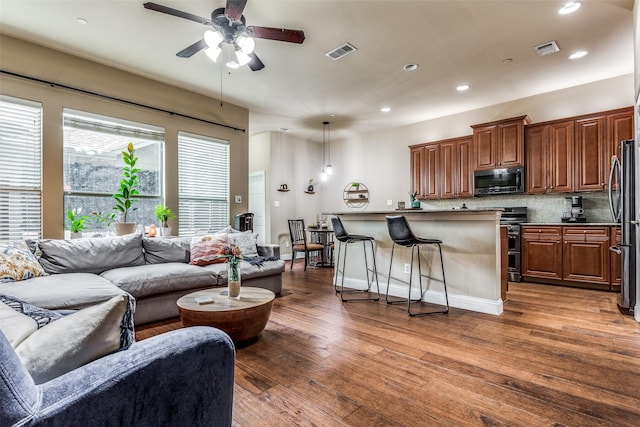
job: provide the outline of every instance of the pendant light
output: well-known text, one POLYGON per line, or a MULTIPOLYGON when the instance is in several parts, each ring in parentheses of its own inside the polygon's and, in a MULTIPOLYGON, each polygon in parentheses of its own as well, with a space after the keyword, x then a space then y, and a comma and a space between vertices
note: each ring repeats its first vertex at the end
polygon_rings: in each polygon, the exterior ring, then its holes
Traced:
POLYGON ((332 175, 333 172, 330 158, 331 148, 330 122, 326 121, 322 123, 324 127, 323 137, 324 143, 328 148, 327 153, 328 151, 327 161, 326 165, 324 169, 327 175, 332 175))

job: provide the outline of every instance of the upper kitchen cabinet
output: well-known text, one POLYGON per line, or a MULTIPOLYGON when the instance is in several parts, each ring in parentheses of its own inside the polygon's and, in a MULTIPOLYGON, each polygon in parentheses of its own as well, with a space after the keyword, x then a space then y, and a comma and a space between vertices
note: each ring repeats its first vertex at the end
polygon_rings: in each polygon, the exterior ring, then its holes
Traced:
POLYGON ((575 191, 599 191, 605 189, 605 171, 608 160, 608 151, 605 139, 606 115, 597 115, 575 120, 575 191))
MULTIPOLYGON (((634 137, 634 111, 633 107, 629 107, 611 112, 607 115, 607 136, 606 136, 608 147, 607 159, 605 173, 606 181, 608 186, 608 178, 611 166, 610 156, 617 155, 617 151, 621 141, 635 138, 634 137)), ((614 188, 618 186, 614 183, 614 188)))
POLYGON ((411 165, 411 193, 415 192, 418 199, 422 200, 439 198, 440 194, 439 187, 439 146, 436 144, 425 144, 410 147, 411 165))
POLYGON ((474 170, 480 170, 524 166, 524 126, 530 123, 529 117, 525 115, 504 120, 481 124, 471 126, 473 130, 473 140, 474 170))
POLYGON ((473 185, 472 180, 473 174, 471 168, 472 145, 473 137, 466 137, 462 138, 457 138, 440 142, 440 198, 473 197, 473 185))
POLYGON ((527 194, 540 194, 558 192, 572 192, 574 187, 573 177, 574 171, 574 120, 570 120, 527 126, 525 130, 526 176, 527 194))

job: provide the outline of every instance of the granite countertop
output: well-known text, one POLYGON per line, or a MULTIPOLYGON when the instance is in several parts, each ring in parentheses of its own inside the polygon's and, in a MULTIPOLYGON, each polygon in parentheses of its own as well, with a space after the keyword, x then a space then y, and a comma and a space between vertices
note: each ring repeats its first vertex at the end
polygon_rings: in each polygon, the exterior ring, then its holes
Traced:
POLYGON ((423 213, 427 214, 428 213, 481 213, 502 211, 504 209, 498 208, 475 208, 473 209, 452 208, 448 209, 408 209, 384 211, 359 211, 337 212, 323 212, 322 215, 364 215, 369 214, 376 215, 374 214, 395 215, 405 213, 416 213, 418 214, 423 213))
POLYGON ((523 226, 598 226, 602 227, 603 226, 618 226, 621 224, 612 222, 598 223, 594 222, 578 223, 574 222, 568 223, 557 222, 549 223, 536 223, 531 222, 527 223, 520 224, 523 226))

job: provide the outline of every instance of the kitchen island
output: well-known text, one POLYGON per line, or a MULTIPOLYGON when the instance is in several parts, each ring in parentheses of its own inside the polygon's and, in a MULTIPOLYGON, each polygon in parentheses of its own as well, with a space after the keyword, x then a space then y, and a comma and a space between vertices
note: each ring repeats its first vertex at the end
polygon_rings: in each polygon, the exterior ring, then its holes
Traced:
MULTIPOLYGON (((500 315, 504 309, 501 294, 502 267, 501 256, 500 219, 502 209, 415 210, 411 210, 346 212, 325 213, 340 217, 347 231, 352 234, 362 234, 374 237, 376 246, 376 262, 378 279, 381 293, 386 292, 391 256, 392 242, 389 236, 385 215, 404 215, 416 236, 441 240, 450 306, 489 314, 500 315)), ((421 247, 422 271, 435 279, 423 278, 423 283, 426 287, 424 301, 441 304, 445 302, 439 258, 436 247, 425 245, 421 247)), ((404 270, 410 262, 411 248, 396 246, 389 288, 389 295, 407 298, 409 273, 404 270)), ((345 286, 360 289, 367 288, 362 249, 351 247, 347 253, 346 268, 344 280, 345 286)), ((417 292, 411 296, 417 298, 419 294, 417 260, 415 262, 412 290, 417 292)), ((343 278, 336 267, 337 281, 343 278)))

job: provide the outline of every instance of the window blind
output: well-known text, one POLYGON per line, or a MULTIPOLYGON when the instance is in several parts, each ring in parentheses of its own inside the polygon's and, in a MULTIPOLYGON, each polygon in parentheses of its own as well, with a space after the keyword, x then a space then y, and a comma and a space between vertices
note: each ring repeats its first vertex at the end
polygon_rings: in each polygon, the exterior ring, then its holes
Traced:
POLYGON ((42 229, 42 220, 41 194, 42 184, 41 172, 42 121, 42 104, 5 96, 0 96, 0 240, 9 240, 31 238, 37 239, 41 237, 42 229))
POLYGON ((200 232, 216 231, 229 225, 229 147, 228 142, 211 138, 180 132, 178 136, 179 218, 180 236, 194 235, 200 232))

